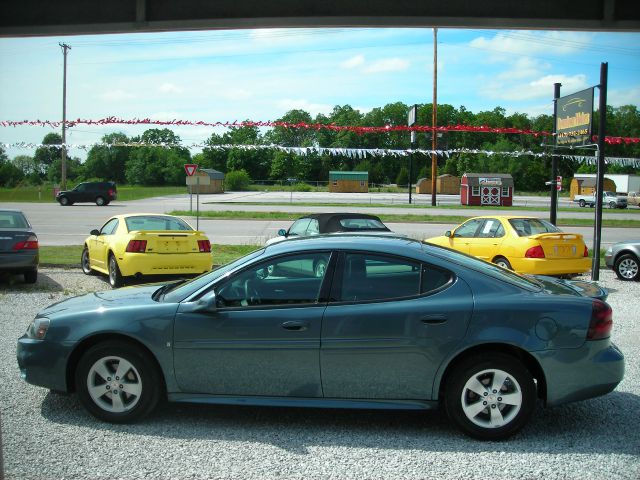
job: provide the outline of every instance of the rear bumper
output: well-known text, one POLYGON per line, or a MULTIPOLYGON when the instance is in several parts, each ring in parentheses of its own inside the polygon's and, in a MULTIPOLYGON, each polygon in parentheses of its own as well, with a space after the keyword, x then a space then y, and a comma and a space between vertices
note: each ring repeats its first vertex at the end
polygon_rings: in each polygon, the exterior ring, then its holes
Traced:
POLYGON ((541 259, 535 258, 523 258, 509 259, 514 270, 520 273, 536 274, 541 275, 564 275, 584 273, 591 270, 592 260, 590 257, 579 257, 581 258, 563 259, 557 259, 545 258, 541 259))
POLYGON ((614 390, 623 378, 625 365, 623 353, 607 339, 596 341, 587 341, 582 347, 575 349, 563 349, 541 352, 532 352, 538 360, 546 376, 547 394, 546 402, 548 406, 560 405, 564 403, 588 399, 606 394, 614 390))
POLYGON ((37 269, 39 262, 39 250, 26 250, 26 251, 6 253, 0 253, 0 271, 5 271, 19 273, 37 269))
POLYGON ((212 257, 210 253, 165 254, 143 253, 125 253, 117 258, 122 276, 132 276, 137 274, 146 275, 182 275, 201 274, 210 271, 212 267, 212 257))

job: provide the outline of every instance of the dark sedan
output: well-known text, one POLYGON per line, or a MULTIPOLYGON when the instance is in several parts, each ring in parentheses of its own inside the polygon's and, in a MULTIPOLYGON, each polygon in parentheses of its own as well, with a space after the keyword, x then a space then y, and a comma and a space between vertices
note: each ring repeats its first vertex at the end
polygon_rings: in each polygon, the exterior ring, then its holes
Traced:
POLYGON ((38 274, 39 256, 39 246, 38 239, 27 219, 21 211, 1 209, 0 214, 0 273, 17 274, 22 274, 26 283, 36 283, 38 274))
POLYGON ((603 395, 613 390, 623 378, 624 356, 611 342, 612 314, 604 292, 594 283, 539 277, 525 277, 461 253, 407 239, 356 235, 331 235, 278 242, 191 281, 140 286, 79 296, 42 309, 18 343, 17 355, 22 377, 28 382, 57 391, 76 392, 87 411, 108 422, 131 422, 151 412, 162 397, 171 401, 216 404, 388 409, 431 409, 443 405, 452 421, 465 433, 481 439, 504 439, 522 428, 534 413, 538 398, 550 406, 603 395), (313 266, 319 259, 328 262, 323 277, 316 276, 313 266))

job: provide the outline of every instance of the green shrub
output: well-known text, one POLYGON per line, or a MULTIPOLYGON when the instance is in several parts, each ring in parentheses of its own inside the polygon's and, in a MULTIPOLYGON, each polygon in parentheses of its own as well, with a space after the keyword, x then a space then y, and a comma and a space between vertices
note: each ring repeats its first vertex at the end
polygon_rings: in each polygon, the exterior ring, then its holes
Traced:
POLYGON ((292 190, 298 192, 309 192, 313 190, 312 186, 306 183, 302 182, 292 185, 292 190))
POLYGON ((228 172, 225 176, 224 182, 225 186, 225 190, 230 191, 247 190, 252 181, 246 170, 242 169, 228 172))

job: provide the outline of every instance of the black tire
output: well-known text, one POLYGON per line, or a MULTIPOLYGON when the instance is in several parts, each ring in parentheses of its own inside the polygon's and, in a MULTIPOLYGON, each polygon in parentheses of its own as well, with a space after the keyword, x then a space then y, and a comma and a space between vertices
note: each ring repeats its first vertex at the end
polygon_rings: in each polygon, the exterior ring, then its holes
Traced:
POLYGON ((149 414, 156 406, 162 393, 162 379, 155 363, 148 353, 136 346, 122 341, 106 341, 92 347, 82 355, 75 372, 75 385, 78 396, 85 409, 94 416, 102 420, 113 423, 128 423, 136 421, 149 414))
POLYGON ((502 257, 496 257, 493 261, 493 263, 497 265, 507 269, 512 270, 512 267, 510 263, 506 258, 502 257))
POLYGON ((616 202, 609 202, 609 204, 608 205, 610 209, 615 209, 617 206, 616 202))
POLYGON ((93 275, 94 273, 90 266, 90 258, 88 248, 85 246, 83 249, 81 257, 81 266, 82 270, 85 275, 93 275))
POLYGON ((123 276, 122 276, 118 265, 117 260, 113 254, 109 254, 108 261, 108 273, 109 283, 112 288, 118 288, 123 286, 124 282, 123 276))
POLYGON ((628 253, 617 258, 614 264, 614 271, 619 279, 625 281, 636 281, 640 280, 640 260, 635 255, 628 253))
POLYGON ((38 269, 35 269, 24 272, 24 279, 25 283, 30 284, 35 284, 37 281, 38 273, 38 269))
POLYGON ((536 387, 531 373, 515 358, 507 355, 497 353, 470 357, 463 360, 450 374, 445 389, 445 405, 448 416, 464 434, 482 440, 500 440, 508 438, 518 431, 528 422, 534 411, 536 403, 536 387))
POLYGON ((584 208, 586 206, 586 202, 582 199, 580 200, 579 201, 579 206, 584 208))
POLYGON ((97 198, 96 196, 95 202, 97 206, 104 206, 106 205, 106 201, 104 197, 100 196, 98 196, 97 198))
POLYGON ((61 196, 58 200, 61 206, 68 206, 72 205, 72 202, 65 196, 61 196))

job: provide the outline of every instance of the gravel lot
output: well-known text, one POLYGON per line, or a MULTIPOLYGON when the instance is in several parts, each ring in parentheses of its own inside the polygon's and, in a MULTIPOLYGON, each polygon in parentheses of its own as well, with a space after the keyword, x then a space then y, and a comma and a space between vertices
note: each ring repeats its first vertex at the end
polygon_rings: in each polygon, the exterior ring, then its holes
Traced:
POLYGON ((510 441, 483 443, 468 439, 453 428, 440 412, 393 412, 166 405, 139 424, 118 426, 98 422, 85 413, 74 396, 53 395, 44 389, 31 386, 20 380, 15 354, 16 343, 38 310, 65 297, 108 287, 101 277, 86 277, 78 270, 42 269, 38 285, 0 283, 0 404, 4 473, 8 479, 41 478, 305 478, 382 478, 603 479, 640 479, 640 283, 619 282, 610 271, 601 271, 601 284, 610 290, 609 300, 614 310, 613 339, 627 356, 626 378, 613 393, 600 398, 546 410, 539 409, 531 424, 510 441))

